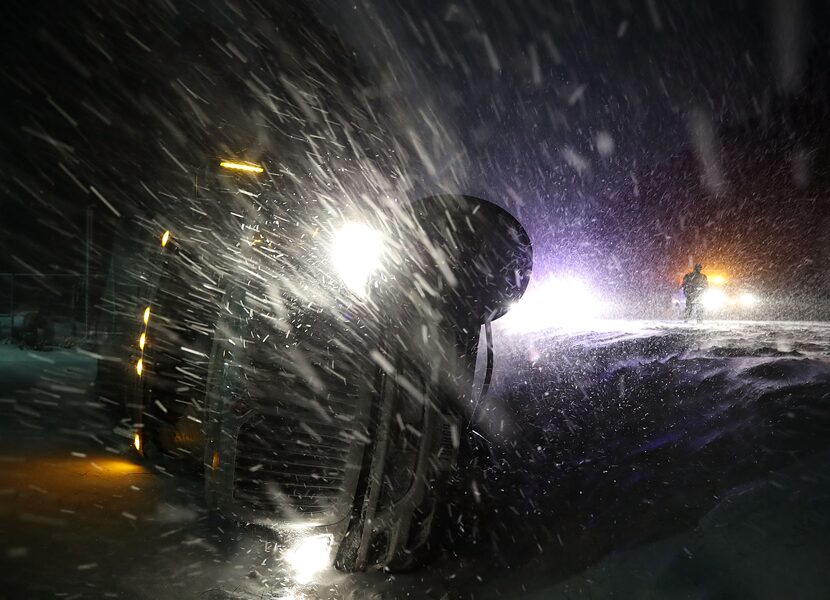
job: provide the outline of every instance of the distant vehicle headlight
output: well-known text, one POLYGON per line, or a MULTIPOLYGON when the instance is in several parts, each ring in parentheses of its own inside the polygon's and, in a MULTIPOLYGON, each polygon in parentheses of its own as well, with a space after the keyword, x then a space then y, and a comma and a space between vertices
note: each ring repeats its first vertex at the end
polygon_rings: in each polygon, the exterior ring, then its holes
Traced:
POLYGON ((721 289, 708 289, 703 294, 701 299, 703 307, 708 310, 718 310, 724 307, 728 301, 726 295, 721 289))
POLYGON ((536 331, 552 327, 579 327, 584 326, 599 317, 604 310, 604 306, 595 295, 581 280, 567 277, 553 277, 535 286, 531 286, 523 298, 511 308, 510 312, 498 321, 513 331, 522 332, 536 331))
POLYGON ((758 303, 758 298, 754 294, 746 292, 742 294, 739 298, 739 302, 741 306, 748 307, 752 307, 758 303))
POLYGON ((385 246, 381 235, 367 225, 352 222, 342 226, 335 234, 330 252, 335 271, 347 287, 357 294, 365 293, 367 284, 371 275, 380 270, 385 246))
POLYGON ((332 536, 327 534, 302 537, 287 552, 285 556, 286 560, 293 571, 295 579, 301 583, 310 582, 314 575, 327 568, 330 562, 330 550, 332 542, 332 536))

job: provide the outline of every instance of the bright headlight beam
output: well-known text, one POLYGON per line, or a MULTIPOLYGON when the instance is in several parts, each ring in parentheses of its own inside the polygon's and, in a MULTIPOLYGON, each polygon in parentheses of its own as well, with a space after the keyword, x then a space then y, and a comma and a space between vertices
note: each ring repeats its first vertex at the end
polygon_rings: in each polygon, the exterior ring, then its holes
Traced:
POLYGON ((582 281, 576 278, 555 276, 529 289, 521 300, 515 304, 499 322, 511 330, 518 332, 537 331, 553 327, 586 327, 603 313, 605 307, 582 281))
POLYGON ((265 172, 263 168, 257 165, 251 163, 247 163, 231 161, 220 161, 220 167, 231 170, 236 170, 246 172, 256 173, 260 173, 265 172))
POLYGON ((285 554, 285 558, 294 573, 294 578, 301 583, 310 582, 314 575, 327 568, 330 562, 330 551, 332 540, 332 535, 323 534, 305 537, 297 541, 285 554))
POLYGON ((757 297, 753 294, 748 292, 743 294, 739 297, 739 301, 742 306, 749 307, 754 306, 758 301, 757 297))
POLYGON ((728 301, 726 295, 721 289, 712 289, 710 288, 703 293, 701 300, 703 307, 708 310, 718 310, 724 307, 728 301))
POLYGON ((331 260, 337 274, 347 287, 357 294, 365 293, 370 277, 381 268, 384 249, 384 243, 380 233, 363 224, 351 222, 344 225, 336 231, 330 251, 331 260))

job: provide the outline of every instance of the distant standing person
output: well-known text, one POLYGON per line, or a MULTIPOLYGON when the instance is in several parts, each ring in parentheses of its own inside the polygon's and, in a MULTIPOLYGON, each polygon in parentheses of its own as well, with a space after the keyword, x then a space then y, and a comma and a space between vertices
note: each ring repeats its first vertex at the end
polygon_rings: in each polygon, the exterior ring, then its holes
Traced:
POLYGON ((701 304, 703 293, 708 287, 708 279, 702 272, 702 264, 695 264, 693 271, 685 275, 683 279, 682 286, 685 298, 685 311, 684 318, 687 320, 694 316, 700 320, 702 316, 702 308, 701 304))

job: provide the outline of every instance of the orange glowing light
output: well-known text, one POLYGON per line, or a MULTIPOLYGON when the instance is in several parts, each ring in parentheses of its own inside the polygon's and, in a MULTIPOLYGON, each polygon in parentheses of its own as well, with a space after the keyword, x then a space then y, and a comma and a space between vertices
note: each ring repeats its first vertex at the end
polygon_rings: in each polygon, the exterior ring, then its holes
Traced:
POLYGON ((170 237, 170 231, 166 230, 163 234, 161 238, 161 247, 165 247, 169 241, 170 237))
POLYGON ((231 161, 220 161, 220 167, 231 170, 243 171, 245 172, 256 173, 258 174, 264 172, 263 168, 257 165, 250 163, 239 162, 231 161))
POLYGON ((709 276, 708 278, 709 282, 713 285, 720 286, 725 284, 727 280, 725 276, 721 274, 717 273, 709 276))
POLYGON ((145 308, 143 315, 143 322, 146 326, 147 325, 150 317, 150 308, 149 306, 145 308))
POLYGON ((139 339, 139 346, 141 350, 144 350, 146 342, 146 333, 142 333, 139 339))
POLYGON ((136 451, 141 452, 142 445, 140 433, 137 430, 134 434, 133 443, 133 445, 136 451))
MULTIPOLYGON (((112 459, 105 459, 103 460, 96 461, 102 469, 102 474, 111 476, 126 475, 144 472, 144 468, 141 466, 126 460, 112 459)), ((141 441, 138 442, 141 446, 141 441)))
POLYGON ((141 376, 143 371, 143 359, 139 359, 136 364, 136 371, 139 376, 141 376))

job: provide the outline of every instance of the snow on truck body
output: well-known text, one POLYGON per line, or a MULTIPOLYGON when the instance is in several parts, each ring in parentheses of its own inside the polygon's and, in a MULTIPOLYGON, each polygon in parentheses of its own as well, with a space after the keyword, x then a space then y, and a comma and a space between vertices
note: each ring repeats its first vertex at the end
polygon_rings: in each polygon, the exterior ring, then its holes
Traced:
POLYGON ((466 197, 439 197, 398 208, 373 205, 348 211, 282 194, 267 166, 241 160, 226 160, 206 173, 196 191, 199 200, 186 219, 158 224, 144 281, 146 300, 138 310, 130 398, 135 450, 147 456, 172 455, 204 475, 208 505, 243 522, 295 532, 296 548, 284 557, 307 565, 298 569, 307 577, 309 548, 346 571, 374 566, 396 568, 413 564, 429 540, 440 493, 455 462, 464 405, 469 404, 480 324, 503 313, 523 292, 530 270, 529 239, 515 220, 492 204, 466 197), (474 241, 483 234, 489 237, 485 248, 474 241), (499 229, 479 231, 491 223, 499 229))

